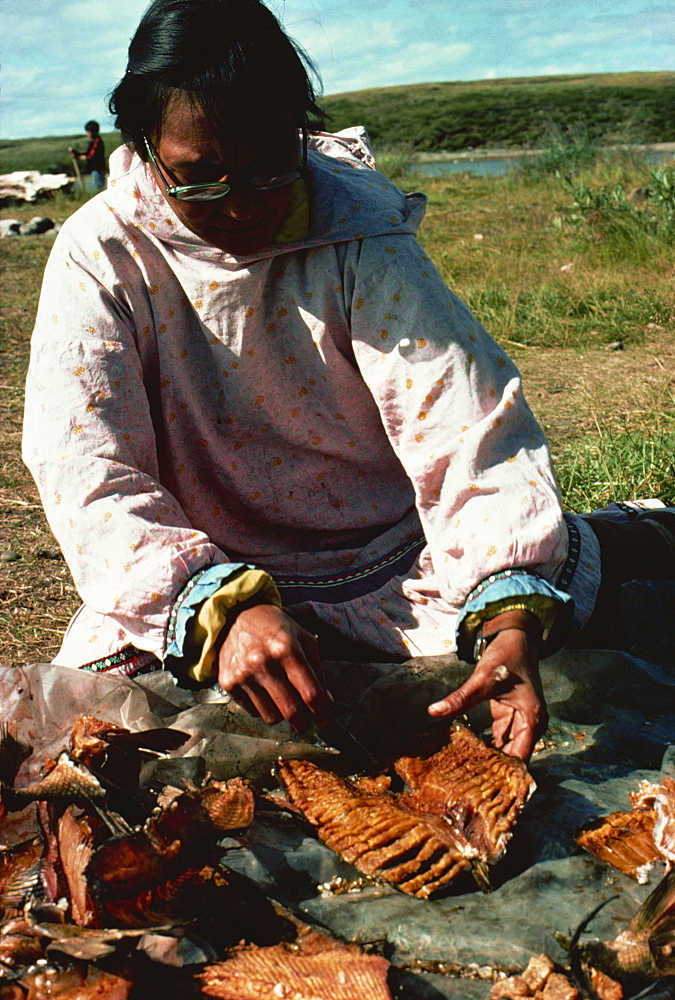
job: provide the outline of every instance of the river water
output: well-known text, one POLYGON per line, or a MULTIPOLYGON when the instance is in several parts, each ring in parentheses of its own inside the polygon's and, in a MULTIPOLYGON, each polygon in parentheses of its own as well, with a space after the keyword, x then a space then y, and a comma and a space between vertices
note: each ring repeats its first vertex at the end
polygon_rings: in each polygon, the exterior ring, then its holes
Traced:
MULTIPOLYGON (((438 159, 416 162, 414 169, 416 173, 426 176, 442 176, 449 173, 463 173, 467 172, 481 176, 498 176, 503 175, 527 162, 533 162, 536 157, 531 154, 522 156, 516 155, 491 157, 483 155, 474 157, 464 156, 452 158, 445 160, 438 159)), ((672 162, 675 155, 674 150, 650 149, 643 150, 647 164, 654 166, 672 162)))

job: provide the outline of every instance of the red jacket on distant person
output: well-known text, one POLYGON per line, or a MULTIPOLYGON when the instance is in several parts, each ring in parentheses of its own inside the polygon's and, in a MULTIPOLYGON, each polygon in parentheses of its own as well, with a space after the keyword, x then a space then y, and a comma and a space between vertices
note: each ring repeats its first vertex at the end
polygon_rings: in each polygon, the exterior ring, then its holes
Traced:
POLYGON ((104 144, 102 138, 98 135, 90 139, 85 155, 87 163, 87 172, 98 171, 105 173, 107 169, 106 164, 104 144))

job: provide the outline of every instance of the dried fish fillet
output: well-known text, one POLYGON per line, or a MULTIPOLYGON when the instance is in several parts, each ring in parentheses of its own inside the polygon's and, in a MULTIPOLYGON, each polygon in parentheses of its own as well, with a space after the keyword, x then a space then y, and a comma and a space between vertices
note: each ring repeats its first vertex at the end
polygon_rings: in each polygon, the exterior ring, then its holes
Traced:
POLYGON ((58 820, 57 835, 60 860, 67 886, 72 920, 77 925, 83 927, 97 926, 97 918, 96 909, 85 876, 85 870, 94 850, 94 844, 91 826, 85 817, 76 817, 73 807, 69 807, 58 820))
POLYGON ((267 948, 243 949, 228 961, 207 966, 201 975, 203 995, 228 1000, 317 1000, 353 1000, 360 997, 370 1000, 393 1000, 387 984, 388 961, 382 957, 365 954, 357 950, 336 943, 325 950, 308 953, 280 945, 267 948))
POLYGON ((87 877, 97 899, 109 899, 147 890, 165 883, 182 870, 218 857, 217 839, 221 831, 249 825, 253 816, 253 796, 247 784, 238 778, 223 783, 212 782, 202 789, 182 793, 149 819, 142 829, 126 836, 110 839, 95 851, 87 868, 87 877))
POLYGON ((576 842, 595 857, 609 864, 643 884, 649 881, 649 872, 655 861, 661 860, 666 863, 666 872, 670 871, 675 863, 675 780, 667 776, 658 784, 642 781, 637 791, 628 794, 633 808, 631 812, 617 812, 597 820, 581 829, 576 836, 576 842))
POLYGON ((282 760, 278 764, 278 772, 291 801, 316 828, 320 839, 362 872, 393 884, 403 891, 421 898, 427 898, 455 878, 478 853, 465 838, 440 817, 419 815, 398 803, 395 796, 388 792, 372 793, 362 791, 358 783, 323 770, 308 761, 282 760))
POLYGON ((599 860, 609 864, 643 884, 649 881, 649 870, 660 857, 653 835, 656 813, 652 810, 634 810, 629 812, 616 812, 595 821, 578 832, 575 839, 579 845, 599 860))
POLYGON ((124 977, 89 966, 84 972, 78 969, 59 970, 50 968, 30 973, 21 978, 28 990, 28 998, 40 998, 53 997, 62 1000, 127 1000, 130 996, 134 984, 124 977))
POLYGON ((139 928, 167 924, 188 924, 217 949, 231 947, 243 939, 261 945, 268 945, 290 938, 296 929, 274 906, 259 887, 247 877, 220 866, 207 865, 200 868, 191 868, 180 872, 171 878, 142 892, 131 893, 126 897, 105 900, 101 905, 107 927, 139 928))
POLYGON ((418 812, 446 817, 466 838, 488 864, 494 864, 503 853, 518 815, 536 786, 524 762, 488 746, 466 726, 456 723, 450 728, 449 741, 439 752, 427 757, 401 757, 393 766, 411 790, 400 796, 399 802, 418 812))
POLYGON ((188 734, 169 728, 161 728, 133 732, 128 729, 92 716, 81 716, 74 724, 71 734, 71 745, 72 755, 90 767, 102 765, 109 762, 110 755, 122 755, 127 758, 137 757, 147 759, 178 748, 190 738, 188 734))

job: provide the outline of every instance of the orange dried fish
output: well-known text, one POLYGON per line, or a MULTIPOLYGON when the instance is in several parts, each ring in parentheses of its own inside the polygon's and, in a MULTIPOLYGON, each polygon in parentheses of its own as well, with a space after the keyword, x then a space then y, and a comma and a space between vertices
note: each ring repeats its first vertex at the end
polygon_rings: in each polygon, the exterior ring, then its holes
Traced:
POLYGON ((22 976, 22 982, 28 990, 26 1000, 45 1000, 52 997, 62 1000, 128 1000, 134 984, 126 978, 89 966, 84 973, 77 969, 63 970, 51 967, 22 976))
POLYGON ((635 810, 628 812, 616 812, 595 821, 578 832, 575 838, 577 844, 601 861, 609 864, 643 884, 649 881, 649 870, 661 856, 654 842, 653 832, 656 814, 653 810, 635 810))
POLYGON ((502 855, 518 814, 536 786, 523 762, 491 748, 460 723, 451 726, 448 744, 438 752, 424 756, 398 758, 393 767, 410 789, 397 796, 387 790, 387 776, 343 779, 306 761, 278 761, 278 771, 291 802, 317 829, 320 839, 361 871, 396 885, 403 891, 428 899, 470 864, 480 887, 489 888, 486 864, 493 863, 502 855))
POLYGON ((256 883, 242 875, 220 866, 207 865, 200 868, 194 867, 181 872, 169 879, 144 891, 106 900, 101 905, 107 927, 138 928, 174 923, 191 925, 217 948, 231 947, 243 939, 261 945, 268 945, 293 936, 296 931, 294 925, 278 912, 256 883))
POLYGON ((202 994, 222 1000, 315 1000, 354 1000, 360 998, 371 1000, 393 1000, 387 983, 388 961, 382 957, 365 954, 353 946, 342 945, 334 942, 306 952, 302 948, 280 945, 264 948, 243 948, 227 961, 207 966, 199 977, 203 981, 202 994))
POLYGON ((431 813, 448 818, 455 830, 460 831, 488 864, 494 864, 504 852, 518 815, 536 786, 523 761, 488 746, 466 726, 455 722, 449 730, 449 742, 438 752, 428 757, 403 757, 395 762, 394 768, 411 790, 400 796, 399 802, 421 813, 431 813))
POLYGON ((198 795, 200 801, 214 827, 221 831, 240 829, 250 826, 253 820, 255 805, 254 795, 248 783, 243 778, 235 777, 226 782, 211 781, 204 788, 199 790, 198 795))
POLYGON ((59 756, 54 765, 37 781, 21 788, 3 788, 3 794, 6 806, 11 812, 22 809, 31 802, 54 802, 87 806, 94 802, 104 800, 106 793, 97 778, 84 766, 64 751, 59 756))
POLYGON ((216 859, 220 852, 217 846, 218 835, 225 829, 236 829, 250 824, 253 817, 253 796, 247 784, 239 779, 231 779, 228 783, 211 782, 205 788, 179 794, 157 814, 150 817, 141 830, 125 836, 111 839, 95 851, 87 868, 87 878, 97 899, 112 899, 120 895, 125 897, 165 883, 182 870, 216 859))
POLYGON ((190 738, 188 734, 166 727, 134 732, 128 729, 92 716, 81 716, 74 724, 71 734, 71 747, 72 755, 90 767, 99 767, 108 762, 110 755, 122 755, 128 758, 137 757, 141 759, 147 759, 178 748, 190 738))
POLYGON ((390 792, 370 793, 362 791, 358 783, 323 770, 307 760, 279 760, 278 772, 291 801, 317 829, 320 839, 365 874, 375 876, 395 885, 404 892, 426 899, 458 875, 478 853, 462 836, 440 817, 419 815, 400 805, 390 792))
POLYGON ((86 817, 76 817, 73 807, 69 807, 58 820, 57 831, 58 846, 62 869, 67 883, 71 917, 75 925, 83 927, 98 926, 96 908, 89 889, 85 875, 85 870, 94 850, 94 843, 92 829, 86 817))

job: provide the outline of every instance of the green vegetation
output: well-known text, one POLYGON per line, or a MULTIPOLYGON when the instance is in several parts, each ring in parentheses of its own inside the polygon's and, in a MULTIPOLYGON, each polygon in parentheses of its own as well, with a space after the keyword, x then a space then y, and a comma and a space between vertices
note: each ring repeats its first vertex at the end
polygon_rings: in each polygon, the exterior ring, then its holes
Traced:
MULTIPOLYGON (((67 150, 69 145, 84 152, 88 141, 86 135, 78 134, 66 136, 53 136, 25 139, 8 139, 0 140, 0 173, 9 173, 15 171, 37 170, 42 173, 65 173, 73 175, 72 160, 67 150)), ((118 132, 109 132, 100 134, 104 142, 107 156, 122 143, 118 132)))
POLYGON ((628 430, 613 432, 601 431, 584 439, 566 445, 556 456, 556 468, 559 484, 567 505, 571 510, 584 511, 595 509, 613 500, 658 497, 672 503, 675 492, 675 424, 671 423, 671 430, 628 430))
POLYGON ((438 83, 383 88, 329 96, 323 102, 330 115, 330 129, 337 130, 355 124, 365 125, 375 143, 409 143, 418 151, 457 150, 486 147, 536 147, 547 142, 553 129, 564 135, 581 128, 594 143, 648 143, 675 140, 675 72, 600 74, 477 81, 468 83, 438 83))

